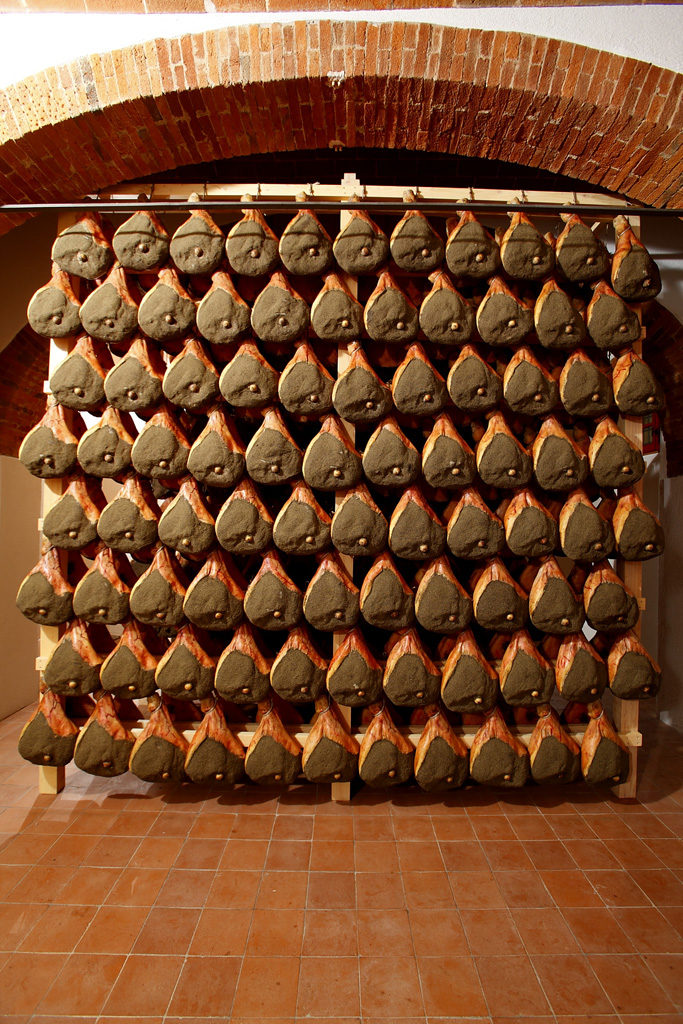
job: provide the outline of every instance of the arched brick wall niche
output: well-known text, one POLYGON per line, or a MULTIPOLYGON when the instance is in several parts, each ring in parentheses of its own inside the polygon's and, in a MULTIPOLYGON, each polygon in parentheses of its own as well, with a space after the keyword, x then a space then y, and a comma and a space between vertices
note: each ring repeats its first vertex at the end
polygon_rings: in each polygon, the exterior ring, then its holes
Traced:
POLYGON ((27 324, 0 353, 0 455, 16 456, 24 436, 43 414, 45 407, 44 382, 48 375, 49 345, 47 340, 36 335, 27 324))
MULTIPOLYGON (((26 79, 0 93, 0 195, 6 202, 78 197, 124 180, 233 155, 326 147, 336 138, 347 146, 375 146, 451 153, 508 161, 572 176, 654 206, 681 204, 683 155, 680 147, 682 75, 652 65, 575 44, 526 35, 400 22, 301 22, 228 28, 167 41, 160 40, 86 58, 26 79)), ((7 231, 20 218, 0 217, 0 231, 7 231)))

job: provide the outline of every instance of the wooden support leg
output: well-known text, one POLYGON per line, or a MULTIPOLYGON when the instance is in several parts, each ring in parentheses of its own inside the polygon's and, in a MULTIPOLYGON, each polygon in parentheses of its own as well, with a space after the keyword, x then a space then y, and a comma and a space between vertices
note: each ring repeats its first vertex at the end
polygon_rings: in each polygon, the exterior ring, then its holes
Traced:
POLYGON ((641 742, 641 736, 638 730, 639 720, 639 701, 626 701, 615 697, 613 701, 613 711, 614 723, 618 733, 624 738, 629 751, 629 773, 625 782, 613 787, 613 791, 619 799, 635 799, 637 789, 637 752, 641 742))
POLYGON ((44 794, 55 795, 63 790, 65 786, 65 768, 62 766, 55 767, 39 766, 39 793, 44 794))

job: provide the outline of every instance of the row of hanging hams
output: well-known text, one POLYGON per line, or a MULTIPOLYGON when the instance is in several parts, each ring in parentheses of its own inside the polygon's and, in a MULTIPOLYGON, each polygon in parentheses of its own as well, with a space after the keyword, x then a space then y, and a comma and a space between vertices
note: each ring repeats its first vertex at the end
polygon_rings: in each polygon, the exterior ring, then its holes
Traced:
MULTIPOLYGON (((52 259, 61 272, 90 281, 100 281, 116 264, 133 276, 154 273, 173 265, 179 273, 193 277, 213 274, 226 262, 235 274, 251 277, 273 273, 281 266, 294 276, 322 275, 335 265, 352 276, 374 274, 391 264, 409 274, 425 275, 445 265, 456 279, 480 281, 502 272, 514 280, 539 282, 555 271, 562 280, 580 285, 610 276, 612 289, 626 301, 644 301, 657 295, 662 286, 657 266, 622 215, 615 218, 617 244, 613 258, 593 231, 575 214, 561 214, 565 226, 557 237, 542 234, 524 212, 511 213, 509 226, 491 235, 470 210, 447 220, 444 236, 421 211, 409 208, 388 237, 364 210, 350 210, 347 222, 334 241, 314 212, 302 207, 285 228, 279 241, 259 210, 250 207, 226 235, 206 211, 196 209, 171 237, 154 212, 138 211, 115 230, 96 214, 87 214, 61 232, 52 248, 52 259)), ((405 193, 406 204, 416 201, 413 193, 405 193)))
POLYGON ((329 493, 350 490, 365 481, 371 486, 396 492, 424 479, 426 485, 439 491, 460 490, 476 482, 503 492, 515 491, 533 481, 544 491, 567 493, 584 484, 611 489, 630 488, 642 478, 646 466, 639 450, 608 416, 595 423, 592 437, 579 427, 569 433, 555 416, 547 416, 535 432, 514 434, 504 414, 494 410, 484 423, 473 424, 470 435, 475 448, 464 439, 447 413, 436 418, 429 433, 414 434, 421 453, 391 415, 381 420, 358 451, 342 421, 335 415, 325 416, 311 440, 295 429, 305 448, 300 445, 279 409, 271 406, 255 422, 259 424, 245 448, 234 422, 220 408, 214 409, 205 422, 186 429, 182 419, 165 405, 151 415, 137 434, 128 416, 110 408, 88 430, 79 414, 72 413, 49 397, 45 414, 23 439, 18 458, 32 474, 44 479, 61 478, 84 471, 97 489, 99 479, 120 479, 133 471, 149 481, 163 481, 176 486, 189 473, 197 483, 214 490, 235 486, 245 472, 252 482, 266 487, 293 484, 302 477, 309 488, 329 493))
POLYGON ((78 768, 95 776, 110 777, 129 771, 148 782, 191 781, 202 784, 232 784, 246 779, 261 784, 292 784, 302 776, 310 782, 350 781, 357 777, 370 786, 384 788, 414 780, 426 791, 455 789, 471 779, 481 784, 518 788, 531 778, 535 783, 571 782, 582 776, 588 783, 623 782, 628 772, 628 751, 604 713, 600 700, 589 703, 587 719, 580 746, 547 704, 541 705, 527 745, 513 734, 498 708, 479 718, 480 725, 468 749, 439 704, 430 704, 418 713, 421 732, 416 746, 397 726, 385 701, 368 707, 366 725, 359 743, 330 698, 320 698, 303 747, 283 721, 273 699, 259 704, 258 723, 246 749, 228 725, 220 700, 211 698, 202 703, 201 719, 189 739, 175 725, 167 703, 155 695, 149 699, 149 716, 136 738, 117 714, 123 704, 102 691, 81 730, 66 714, 63 699, 47 690, 20 737, 19 750, 27 760, 44 765, 65 765, 73 758, 78 768))
POLYGON ((276 270, 254 296, 255 281, 239 287, 250 298, 251 306, 224 269, 213 273, 208 289, 201 282, 185 287, 176 271, 165 267, 154 276, 147 291, 117 263, 99 285, 80 299, 68 274, 54 266, 51 279, 35 293, 28 306, 28 321, 35 332, 44 337, 67 337, 84 331, 92 338, 119 348, 139 331, 171 351, 193 330, 218 351, 253 334, 265 343, 286 345, 312 334, 321 341, 345 343, 364 337, 390 346, 408 344, 420 338, 450 350, 476 340, 496 348, 516 346, 526 340, 549 350, 566 351, 589 345, 602 352, 618 351, 640 338, 641 330, 637 312, 603 280, 594 285, 589 302, 573 296, 552 276, 547 279, 537 295, 528 294, 502 277, 494 276, 483 294, 465 296, 444 270, 430 275, 428 292, 415 281, 402 282, 389 270, 383 271, 363 305, 352 293, 341 275, 329 272, 316 295, 276 270))
POLYGON ((74 561, 64 571, 58 548, 49 548, 19 586, 17 605, 27 617, 44 625, 63 624, 74 614, 89 622, 111 625, 123 622, 129 613, 141 622, 177 629, 187 620, 203 628, 230 629, 244 617, 260 629, 277 632, 305 622, 323 632, 347 631, 362 620, 373 627, 390 631, 412 625, 414 621, 430 632, 452 634, 474 622, 484 629, 512 632, 530 622, 536 629, 558 635, 577 631, 586 620, 593 629, 611 631, 633 627, 638 619, 638 602, 605 560, 583 568, 576 565, 567 578, 553 555, 516 566, 497 557, 488 558, 469 572, 468 589, 462 586, 447 555, 433 559, 413 574, 399 571, 389 551, 381 551, 363 571, 361 586, 355 584, 337 553, 325 553, 311 560, 286 563, 273 548, 245 567, 249 583, 231 560, 216 549, 199 566, 184 558, 184 568, 173 551, 160 544, 148 567, 137 577, 125 556, 102 545, 88 570, 74 561))
POLYGON ((475 345, 465 344, 450 363, 447 379, 439 372, 420 343, 411 343, 394 371, 389 387, 380 377, 357 342, 351 343, 349 364, 338 377, 321 360, 310 342, 300 342, 280 374, 251 339, 229 349, 230 357, 220 371, 198 338, 190 336, 168 366, 156 346, 141 335, 135 336, 122 359, 114 363, 106 345, 82 334, 49 379, 51 393, 59 403, 74 410, 97 412, 105 403, 121 412, 148 414, 166 402, 197 415, 224 400, 237 414, 278 404, 293 416, 322 416, 334 410, 341 418, 360 425, 375 423, 392 412, 411 418, 435 417, 452 406, 460 415, 477 416, 505 403, 512 414, 537 417, 546 416, 554 410, 594 420, 616 410, 623 415, 639 416, 662 410, 664 403, 663 391, 644 359, 629 349, 613 361, 594 359, 581 348, 551 364, 524 344, 506 361, 487 359, 475 345))
POLYGON ((480 561, 499 555, 533 559, 561 553, 577 562, 597 562, 616 554, 628 561, 643 561, 660 555, 665 545, 661 524, 632 489, 615 498, 603 493, 597 506, 584 488, 574 489, 563 501, 537 497, 530 488, 521 488, 492 509, 477 488, 467 487, 449 502, 439 516, 418 486, 408 486, 394 504, 396 492, 389 492, 392 510, 388 519, 363 483, 345 492, 330 517, 304 482, 294 482, 289 498, 271 511, 260 493, 246 477, 227 497, 220 491, 215 502, 202 495, 195 478, 186 477, 161 511, 148 483, 130 474, 108 503, 98 482, 77 474, 66 481, 65 491, 43 519, 43 533, 51 546, 92 556, 98 545, 113 549, 108 558, 116 560, 114 552, 134 555, 137 561, 150 561, 157 541, 189 558, 212 554, 212 573, 226 573, 217 544, 232 556, 258 555, 273 546, 287 556, 318 556, 333 549, 351 557, 378 557, 387 547, 398 559, 428 562, 445 554, 467 561, 480 561))
MULTIPOLYGON (((307 594, 319 578, 333 573, 341 581, 335 589, 357 595, 358 590, 345 583, 345 570, 331 544, 342 554, 375 559, 375 566, 388 563, 403 593, 408 586, 391 562, 391 553, 408 562, 425 562, 415 574, 402 571, 414 579, 418 594, 427 593, 433 577, 438 575, 449 614, 462 600, 463 591, 443 550, 466 562, 458 571, 471 577, 470 588, 477 588, 469 562, 490 563, 501 554, 534 560, 518 572, 531 595, 546 585, 544 577, 564 579, 552 554, 556 549, 580 563, 600 563, 615 552, 634 561, 655 557, 663 548, 661 525, 634 492, 615 501, 604 498, 597 509, 583 491, 574 492, 560 509, 559 521, 528 491, 520 491, 509 503, 501 520, 475 491, 468 490, 455 505, 445 527, 414 487, 406 490, 396 506, 389 522, 363 491, 352 491, 332 516, 314 522, 305 492, 298 486, 273 522, 269 514, 265 530, 253 512, 253 499, 238 488, 234 501, 248 503, 246 524, 230 498, 214 523, 212 516, 198 517, 193 483, 168 504, 159 521, 141 519, 139 505, 129 508, 134 490, 127 483, 96 520, 89 520, 77 500, 79 493, 73 482, 45 517, 43 527, 50 546, 21 584, 19 602, 24 613, 47 625, 67 621, 72 607, 87 619, 97 603, 108 606, 99 621, 121 622, 122 600, 150 574, 161 572, 184 594, 190 586, 184 573, 195 570, 194 580, 213 579, 215 600, 244 595, 247 585, 231 556, 262 554, 277 575, 286 580, 285 568, 273 544, 286 556, 315 556, 297 565, 298 559, 289 562, 290 573, 306 577, 307 594), (152 562, 138 582, 125 556, 132 553, 137 563, 152 562), (68 574, 61 569, 60 549, 72 556, 68 574), (76 553, 95 559, 87 571, 76 553), (172 551, 178 551, 185 564, 183 572, 172 551), (206 556, 197 573, 197 556, 206 556)), ((579 594, 585 581, 577 565, 570 578, 579 594)), ((426 619, 434 630, 445 628, 446 621, 435 623, 427 612, 426 619)))
MULTIPOLYGON (((42 670, 44 682, 53 692, 68 696, 92 693, 100 687, 118 696, 135 699, 150 695, 156 689, 180 701, 207 698, 213 689, 231 703, 248 704, 264 700, 272 690, 285 700, 305 704, 327 691, 341 704, 351 707, 368 705, 383 694, 396 705, 421 706, 440 698, 450 710, 464 713, 491 709, 500 697, 510 706, 534 706, 550 700, 556 689, 564 700, 589 701, 601 696, 606 687, 624 700, 655 697, 660 685, 661 671, 631 629, 637 610, 630 615, 598 633, 591 644, 580 631, 581 622, 565 616, 555 632, 536 642, 526 628, 502 615, 499 631, 479 643, 465 614, 437 641, 426 642, 416 627, 399 621, 380 652, 375 637, 372 648, 357 623, 348 624, 337 649, 329 655, 329 631, 298 623, 290 626, 284 641, 281 633, 262 632, 248 619, 238 620, 229 632, 227 622, 218 623, 212 610, 204 618, 214 617, 210 630, 187 621, 179 625, 169 640, 160 631, 157 616, 145 615, 144 619, 126 618, 118 638, 113 637, 101 620, 71 619, 42 670)), ((624 595, 612 571, 605 569, 592 599, 597 604, 612 588, 624 595)), ((492 583, 485 597, 492 605, 499 596, 492 583)), ((439 606, 434 615, 444 615, 439 606)))

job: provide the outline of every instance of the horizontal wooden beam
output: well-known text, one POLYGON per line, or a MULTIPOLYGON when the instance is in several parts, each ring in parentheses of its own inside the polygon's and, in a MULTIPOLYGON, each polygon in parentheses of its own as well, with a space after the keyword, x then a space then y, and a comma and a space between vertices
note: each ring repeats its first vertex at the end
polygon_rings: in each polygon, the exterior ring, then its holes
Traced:
MULTIPOLYGON (((227 726, 247 747, 258 727, 258 723, 233 723, 227 726)), ((470 748, 480 727, 476 726, 455 726, 452 731, 470 748)), ((286 731, 303 745, 312 727, 310 724, 285 725, 286 731)), ((527 746, 533 731, 533 726, 513 726, 508 727, 512 734, 527 746)), ((631 747, 638 747, 642 745, 642 734, 635 730, 619 733, 622 742, 631 747)), ((190 741, 201 722, 175 722, 174 727, 190 741)), ((585 725, 562 725, 580 746, 585 730, 585 725)), ((140 734, 146 723, 144 719, 130 721, 124 720, 122 724, 136 737, 140 734)), ((417 745, 422 732, 411 727, 398 727, 398 731, 417 745)), ((359 743, 367 730, 367 726, 362 725, 350 731, 359 743)), ((78 720, 76 724, 85 725, 84 720, 78 720)))

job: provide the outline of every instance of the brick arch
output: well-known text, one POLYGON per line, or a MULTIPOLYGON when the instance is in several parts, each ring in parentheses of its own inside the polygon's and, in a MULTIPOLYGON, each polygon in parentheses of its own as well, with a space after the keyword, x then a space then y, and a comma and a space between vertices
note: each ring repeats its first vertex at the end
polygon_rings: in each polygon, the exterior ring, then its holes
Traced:
POLYGON ((664 388, 666 399, 666 407, 660 418, 666 445, 667 476, 671 477, 683 475, 683 324, 665 307, 657 302, 653 302, 647 312, 647 331, 644 349, 644 356, 664 388))
MULTIPOLYGON (((417 24, 303 21, 285 25, 235 27, 136 46, 91 57, 31 77, 0 93, 0 194, 5 200, 24 201, 77 197, 125 180, 223 157, 327 146, 333 138, 347 145, 427 150, 511 161, 579 178, 650 205, 672 205, 681 202, 680 106, 683 76, 659 67, 571 43, 520 34, 417 24)), ((0 217, 0 231, 7 231, 19 218, 0 217)))

